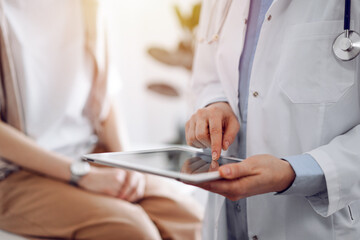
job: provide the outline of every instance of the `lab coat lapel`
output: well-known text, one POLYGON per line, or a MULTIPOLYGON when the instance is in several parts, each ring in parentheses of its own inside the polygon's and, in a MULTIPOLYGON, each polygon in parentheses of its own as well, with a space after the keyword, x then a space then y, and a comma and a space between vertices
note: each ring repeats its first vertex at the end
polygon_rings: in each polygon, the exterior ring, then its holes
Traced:
POLYGON ((239 77, 238 68, 241 54, 243 49, 246 31, 246 25, 249 12, 250 0, 239 0, 237 1, 233 1, 223 28, 219 43, 218 52, 216 57, 217 65, 220 67, 218 72, 225 91, 227 96, 229 96, 228 100, 236 115, 239 116, 238 105, 238 81, 239 77), (234 25, 236 22, 236 28, 234 25), (227 46, 233 46, 230 48, 227 46))

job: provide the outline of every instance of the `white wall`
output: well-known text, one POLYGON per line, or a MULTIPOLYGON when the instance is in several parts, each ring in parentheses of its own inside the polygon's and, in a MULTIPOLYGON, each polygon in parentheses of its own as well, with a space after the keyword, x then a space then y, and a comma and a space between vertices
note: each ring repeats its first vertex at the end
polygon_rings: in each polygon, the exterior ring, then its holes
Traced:
POLYGON ((198 2, 197 0, 125 0, 117 1, 107 0, 104 5, 104 11, 108 18, 112 52, 111 52, 115 68, 121 75, 122 90, 118 101, 120 106, 122 123, 127 132, 127 137, 125 143, 125 149, 133 148, 134 146, 170 142, 176 137, 178 124, 182 125, 186 122, 188 108, 187 95, 190 74, 187 70, 176 67, 169 67, 153 60, 147 53, 147 47, 152 46, 160 46, 171 50, 176 48, 178 42, 182 35, 182 31, 175 15, 174 4, 178 4, 182 9, 190 11, 192 4, 198 2), (181 98, 170 98, 146 91, 146 84, 153 80, 165 80, 180 89, 181 98))

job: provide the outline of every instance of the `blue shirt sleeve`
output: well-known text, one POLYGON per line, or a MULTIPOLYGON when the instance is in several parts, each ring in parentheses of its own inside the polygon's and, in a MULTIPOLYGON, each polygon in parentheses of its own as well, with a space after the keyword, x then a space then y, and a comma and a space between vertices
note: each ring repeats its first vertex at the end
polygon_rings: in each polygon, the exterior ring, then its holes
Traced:
POLYGON ((312 197, 316 196, 323 199, 327 198, 327 188, 324 173, 321 168, 316 161, 311 155, 307 154, 304 154, 282 158, 287 161, 288 161, 295 172, 296 176, 294 181, 290 187, 284 191, 277 194, 282 195, 298 195, 308 197, 312 197))

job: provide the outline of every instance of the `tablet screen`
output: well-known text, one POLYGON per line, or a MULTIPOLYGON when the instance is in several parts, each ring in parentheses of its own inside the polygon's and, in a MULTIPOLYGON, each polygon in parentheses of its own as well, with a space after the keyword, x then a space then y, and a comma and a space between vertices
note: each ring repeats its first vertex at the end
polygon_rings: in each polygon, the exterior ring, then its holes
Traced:
POLYGON ((180 173, 193 174, 206 173, 217 170, 218 166, 230 163, 236 163, 240 161, 232 158, 220 157, 218 161, 212 163, 211 155, 206 153, 195 152, 179 149, 172 149, 170 150, 164 150, 132 152, 127 153, 125 152, 115 153, 93 154, 97 157, 90 157, 90 159, 103 160, 121 165, 133 167, 140 166, 138 167, 149 169, 157 169, 180 173))

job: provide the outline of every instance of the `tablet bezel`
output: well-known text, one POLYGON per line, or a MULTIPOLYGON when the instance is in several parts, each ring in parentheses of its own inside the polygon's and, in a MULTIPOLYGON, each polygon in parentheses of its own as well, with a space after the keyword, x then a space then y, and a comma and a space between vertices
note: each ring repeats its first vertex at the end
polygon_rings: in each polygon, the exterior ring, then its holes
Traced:
MULTIPOLYGON (((128 162, 122 161, 118 159, 112 159, 111 157, 115 155, 117 156, 122 155, 136 154, 151 153, 174 151, 184 151, 192 154, 199 153, 204 154, 202 150, 198 149, 194 149, 189 147, 175 146, 177 147, 168 147, 160 148, 145 150, 132 151, 120 152, 100 153, 88 154, 83 156, 83 160, 95 163, 109 166, 113 167, 122 168, 143 172, 171 178, 184 182, 189 183, 199 183, 216 180, 221 178, 219 172, 217 171, 206 173, 190 174, 177 172, 145 166, 128 162)), ((232 160, 238 162, 242 160, 231 157, 221 156, 223 159, 232 160)))

